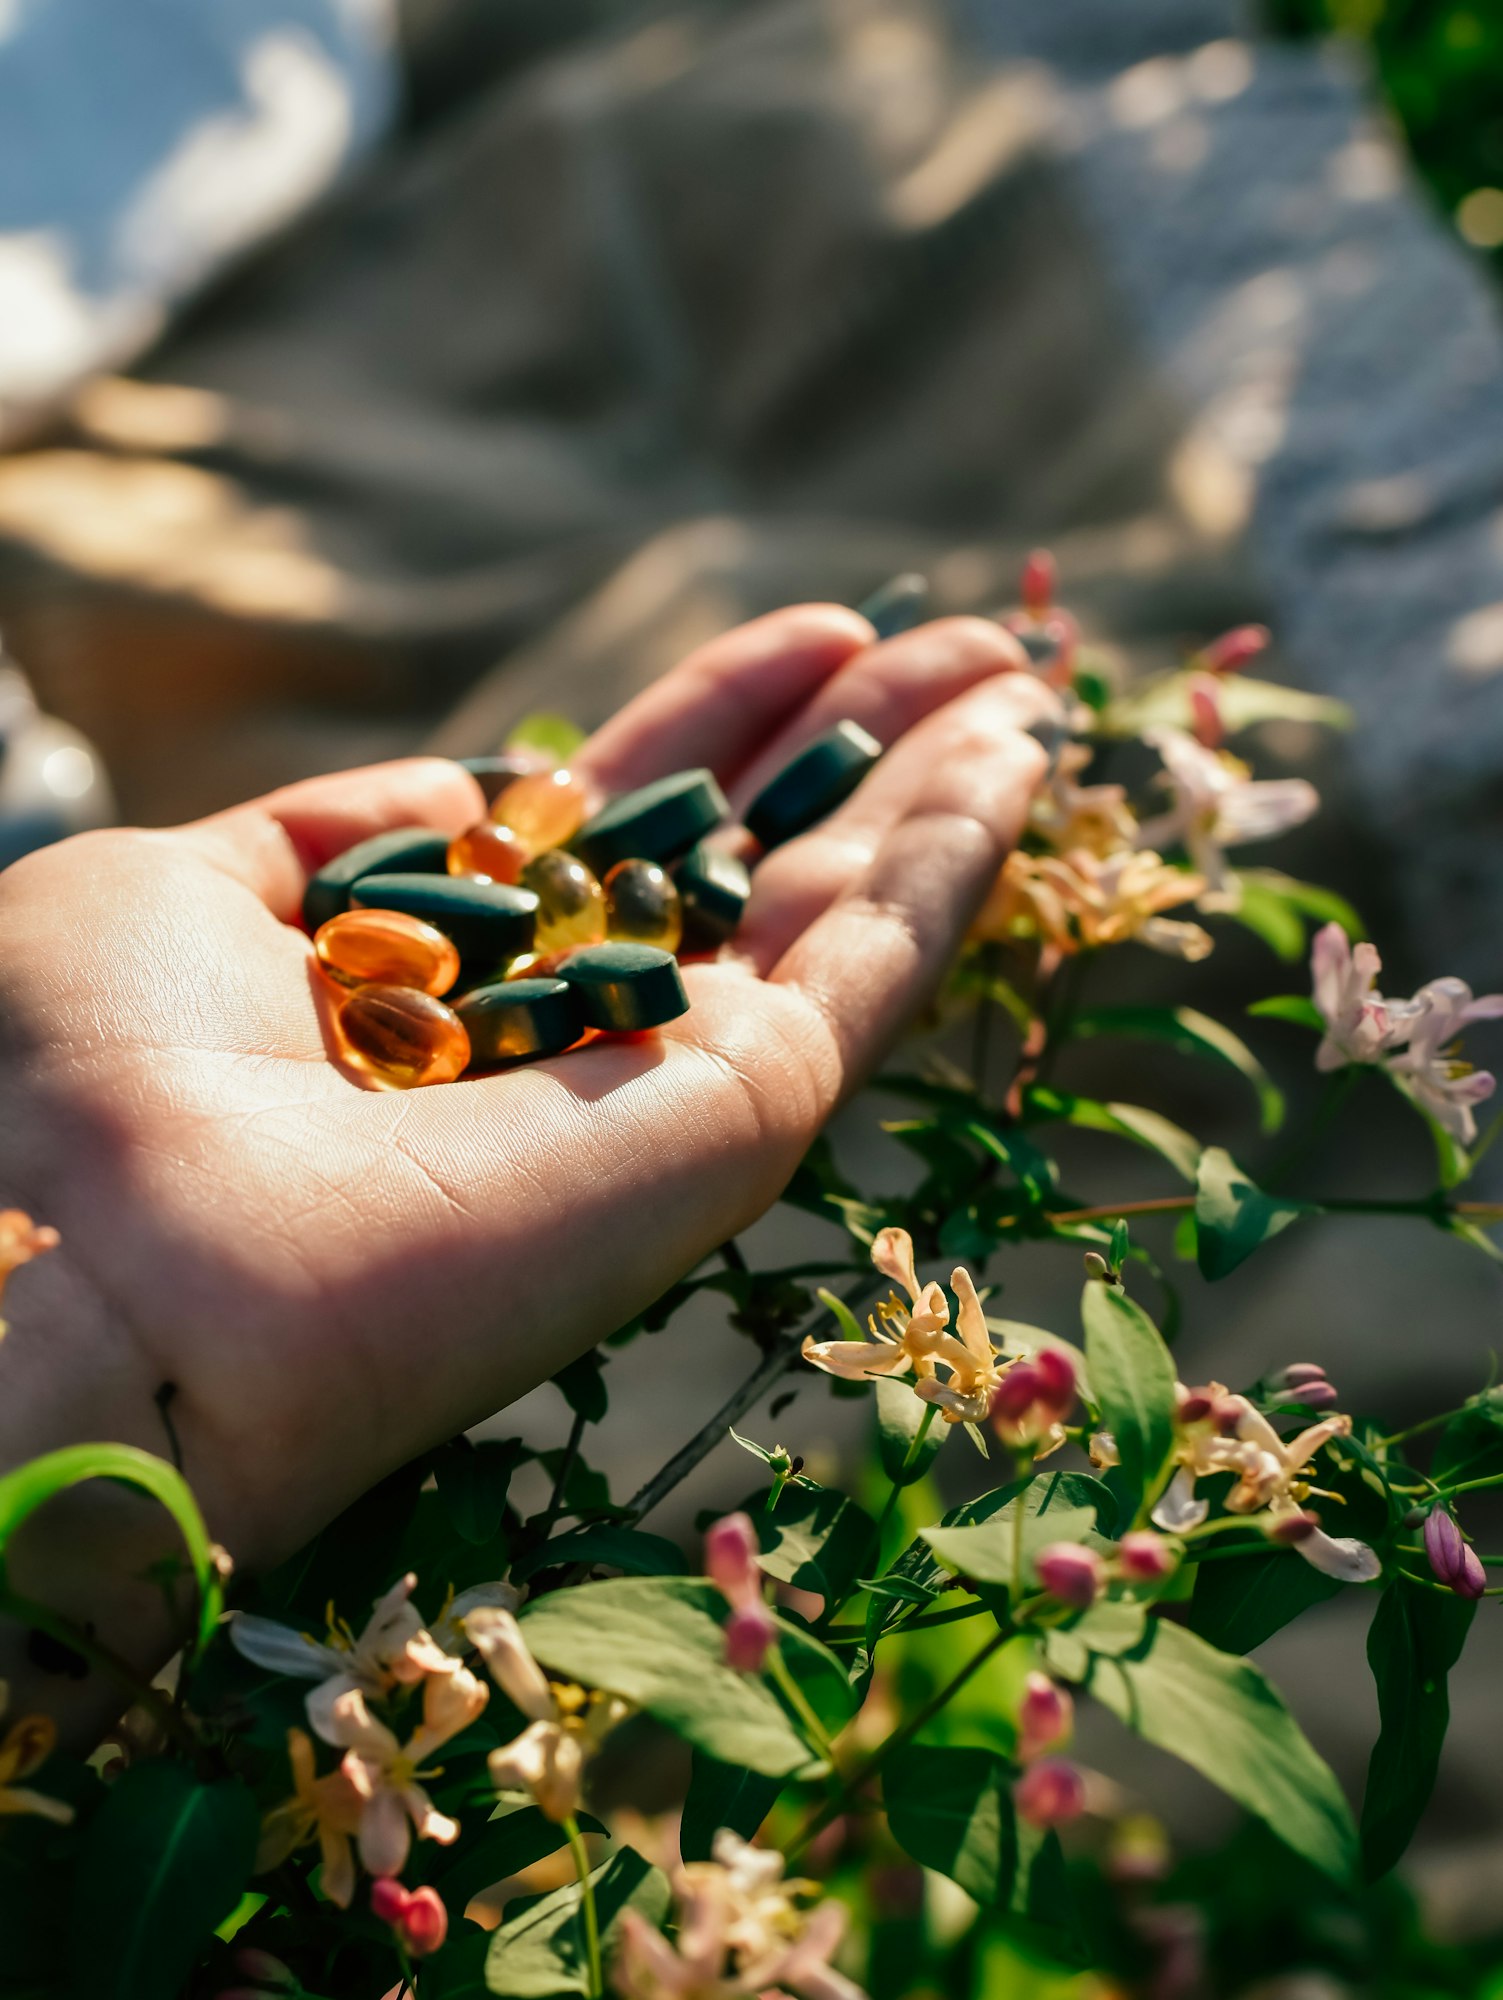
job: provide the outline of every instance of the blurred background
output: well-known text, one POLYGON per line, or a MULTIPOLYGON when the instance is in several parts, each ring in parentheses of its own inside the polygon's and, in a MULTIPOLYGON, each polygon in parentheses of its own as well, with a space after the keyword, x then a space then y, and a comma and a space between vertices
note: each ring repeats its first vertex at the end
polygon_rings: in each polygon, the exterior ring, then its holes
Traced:
MULTIPOLYGON (((1132 675, 1249 618, 1275 630, 1273 676, 1351 701, 1361 726, 1334 745, 1286 724, 1265 733, 1258 761, 1311 770, 1328 800, 1323 818, 1269 858, 1354 895, 1401 989, 1444 971, 1503 986, 1503 9, 1498 0, 641 0, 154 0, 0 0, 0 627, 14 668, 0 678, 0 862, 47 835, 114 816, 164 824, 299 776, 423 746, 482 753, 542 705, 590 725, 704 636, 793 598, 860 600, 894 570, 924 570, 938 610, 990 610, 1010 599, 1027 548, 1056 549, 1064 599, 1132 675)), ((1184 1367, 1238 1378, 1315 1355, 1354 1405, 1405 1419, 1477 1387, 1498 1339, 1503 1273, 1457 1242, 1339 1220, 1283 1237, 1229 1288, 1188 1287, 1184 1367)), ((1496 1921, 1503 1769, 1490 1612, 1453 1683, 1457 1728, 1416 1862, 1434 1922, 1458 1936, 1496 1921)), ((612 1373, 623 1492, 713 1409, 748 1357, 708 1307, 612 1373)), ((1362 1651, 1366 1604, 1345 1601, 1264 1649, 1318 1742, 1356 1790, 1374 1723, 1362 1651)), ((1415 1192, 1429 1172, 1423 1133, 1386 1101, 1321 1166, 1357 1193, 1415 1192)), ((1189 977, 1122 960, 1132 990, 1228 1009, 1303 980, 1243 939, 1189 977)), ((1133 1090, 1257 1166, 1249 1107, 1170 1061, 1133 1090)), ((1079 1265, 1047 1251, 1006 1281, 1005 1312, 1068 1327, 1079 1265)), ((807 1381, 777 1428, 796 1449, 838 1451, 855 1420, 807 1381)), ((1099 1199, 1163 1192, 1152 1164, 1065 1151, 1070 1184, 1099 1199)), ((1151 1762, 1135 1775, 1181 1830, 1216 1823, 1212 1802, 1151 1762)), ((865 1108, 838 1138, 864 1172, 900 1174, 865 1108)), ((720 1456, 684 1496, 680 1521, 747 1484, 720 1456)), ((1265 1025, 1259 1050, 1298 1086, 1309 1050, 1291 1031, 1265 1025)), ((765 1225, 776 1260, 805 1245, 802 1222, 765 1225)), ((551 1388, 522 1413, 543 1434, 565 1420, 551 1388)))

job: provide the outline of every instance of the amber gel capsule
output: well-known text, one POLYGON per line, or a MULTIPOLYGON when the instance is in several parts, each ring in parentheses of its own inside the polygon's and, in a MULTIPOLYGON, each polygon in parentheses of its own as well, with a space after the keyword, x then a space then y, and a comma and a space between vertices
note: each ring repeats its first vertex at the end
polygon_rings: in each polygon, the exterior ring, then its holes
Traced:
POLYGON ((343 912, 322 925, 315 936, 315 950, 321 969, 339 984, 355 987, 371 983, 411 988, 436 996, 446 993, 459 975, 459 954, 450 940, 433 926, 398 911, 375 909, 343 912))
POLYGON ((608 938, 613 941, 636 942, 672 952, 678 948, 684 930, 679 892, 667 873, 653 861, 629 858, 616 864, 603 878, 608 938))
POLYGON ((531 851, 527 843, 511 828, 492 821, 482 821, 459 835, 450 843, 447 853, 447 870, 451 875, 472 877, 513 886, 518 883, 531 851))
POLYGON ((534 950, 544 956, 569 948, 602 942, 606 935, 606 906, 603 888, 589 868, 577 857, 561 849, 552 849, 535 857, 523 871, 520 886, 538 897, 534 950))
POLYGON ((438 998, 414 988, 391 985, 366 985, 355 990, 338 1014, 337 1028, 347 1061, 388 1089, 402 1089, 451 1081, 460 1076, 471 1058, 468 1034, 456 1014, 438 998))
POLYGON ((591 802, 584 781, 562 767, 552 771, 530 773, 509 783, 497 796, 490 810, 492 820, 511 829, 534 855, 568 842, 584 823, 591 802))

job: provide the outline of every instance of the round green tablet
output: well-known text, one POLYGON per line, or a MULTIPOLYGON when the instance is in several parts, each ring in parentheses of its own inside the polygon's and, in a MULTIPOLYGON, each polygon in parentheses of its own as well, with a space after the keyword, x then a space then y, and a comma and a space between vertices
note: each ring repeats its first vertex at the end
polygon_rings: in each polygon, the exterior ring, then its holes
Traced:
POLYGON ((917 573, 904 573, 890 579, 859 604, 858 611, 873 627, 878 640, 884 640, 913 628, 923 617, 931 590, 927 578, 917 573))
POLYGON ((692 849, 677 865, 673 872, 683 909, 686 950, 708 950, 729 938, 738 927, 750 892, 750 874, 743 862, 729 853, 701 844, 692 849))
POLYGON ((807 829, 839 806, 853 791, 882 754, 882 745, 855 721, 844 720, 809 744, 760 792, 745 814, 745 824, 765 849, 775 847, 807 829))
POLYGON ((659 1026, 686 1013, 690 1005, 676 961, 670 953, 651 946, 623 942, 587 947, 574 952, 559 966, 559 976, 578 993, 586 1024, 601 1030, 634 1031, 659 1026))
POLYGON ((413 826, 378 834, 354 846, 324 865, 310 880, 304 898, 302 917, 310 933, 350 907, 352 887, 361 877, 378 872, 399 872, 405 874, 446 874, 448 837, 427 827, 413 826))
POLYGON ((729 816, 729 806, 712 772, 703 768, 678 772, 614 798, 589 820, 570 844, 599 877, 621 860, 639 858, 663 864, 682 854, 729 816))
POLYGON ((556 1053, 571 1046, 584 1032, 585 1022, 578 992, 560 978, 524 978, 477 987, 455 1003, 454 1009, 469 1035, 474 1061, 485 1063, 556 1053))
POLYGON ((532 948, 539 900, 531 891, 476 878, 390 872, 362 876, 351 893, 352 907, 401 911, 433 926, 451 939, 465 964, 495 967, 532 948))

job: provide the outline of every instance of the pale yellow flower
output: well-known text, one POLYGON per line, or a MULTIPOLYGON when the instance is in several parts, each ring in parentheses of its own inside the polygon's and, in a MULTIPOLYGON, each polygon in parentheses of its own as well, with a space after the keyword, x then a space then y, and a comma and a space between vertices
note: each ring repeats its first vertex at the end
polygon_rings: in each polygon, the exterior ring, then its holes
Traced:
POLYGON ((342 1767, 322 1778, 316 1777, 313 1742, 305 1732, 295 1728, 288 1731, 288 1754, 294 1785, 293 1796, 264 1816, 254 1868, 257 1873, 276 1867, 296 1849, 317 1836, 321 1852, 323 1893, 340 1908, 349 1907, 355 1889, 355 1868, 352 1838, 358 1832, 366 1802, 365 1792, 342 1767))
POLYGON ((878 1233, 870 1252, 873 1265, 907 1295, 906 1309, 895 1294, 880 1303, 868 1321, 871 1341, 836 1340, 820 1342, 806 1336, 801 1349, 802 1357, 820 1370, 849 1379, 905 1374, 912 1368, 921 1375, 933 1373, 934 1359, 944 1344, 957 1345, 946 1333, 950 1312, 942 1289, 936 1282, 920 1287, 916 1273, 912 1240, 906 1230, 889 1226, 878 1233))
MULTIPOLYGON (((74 1808, 66 1802, 16 1783, 36 1771, 53 1751, 57 1734, 54 1722, 46 1715, 34 1714, 18 1717, 0 1739, 0 1815, 37 1815, 65 1825, 74 1818, 74 1808)), ((9 1706, 9 1686, 0 1680, 0 1714, 9 1706)))
MULTIPOLYGON (((36 1225, 25 1212, 13 1209, 0 1211, 0 1296, 2 1296, 8 1279, 14 1271, 35 1258, 56 1248, 60 1240, 58 1232, 50 1227, 36 1225)), ((0 1317, 0 1338, 5 1334, 6 1322, 0 1317)))
POLYGON ((1080 785, 1075 781, 1094 759, 1091 747, 1072 741, 1062 748, 1053 775, 1031 802, 1028 828, 1057 851, 1083 850, 1104 857, 1137 845, 1138 819, 1127 802, 1125 787, 1117 784, 1080 785))
POLYGON ((1197 899, 1206 886, 1202 877, 1169 867, 1159 855, 1146 851, 1122 851, 1103 857, 1082 848, 1063 855, 1033 856, 1016 849, 1008 858, 972 934, 994 940, 1034 938, 1066 955, 1134 940, 1161 952, 1193 961, 1206 957, 1214 942, 1200 925, 1164 918, 1162 911, 1197 899))
POLYGON ((630 1711, 630 1704, 615 1695, 549 1680, 530 1653, 514 1615, 499 1607, 472 1612, 466 1621, 466 1633, 479 1650, 494 1679, 516 1708, 529 1718, 528 1727, 510 1743, 491 1752, 488 1761, 491 1778, 499 1790, 527 1790, 546 1817, 558 1823, 572 1818, 579 1810, 585 1765, 607 1735, 630 1711))
POLYGON ((476 1676, 457 1664, 449 1674, 429 1674, 423 1681, 422 1721, 404 1745, 387 1725, 372 1715, 360 1690, 349 1690, 336 1700, 330 1720, 334 1741, 346 1751, 340 1768, 362 1800, 357 1834, 361 1860, 373 1876, 397 1875, 406 1863, 412 1833, 446 1846, 458 1838, 459 1824, 436 1809, 420 1781, 434 1773, 422 1769, 428 1759, 479 1716, 488 1701, 488 1690, 476 1676))

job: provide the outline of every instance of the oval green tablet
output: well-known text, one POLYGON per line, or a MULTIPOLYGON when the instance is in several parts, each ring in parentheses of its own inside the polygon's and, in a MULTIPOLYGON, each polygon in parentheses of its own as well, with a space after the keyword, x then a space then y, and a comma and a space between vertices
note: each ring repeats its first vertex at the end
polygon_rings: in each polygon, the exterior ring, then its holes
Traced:
POLYGON ((309 880, 303 903, 303 921, 310 932, 350 907, 350 891, 362 876, 378 872, 445 875, 449 837, 426 827, 411 826, 372 836, 329 861, 309 880))
POLYGON ((498 1062, 561 1052, 579 1039, 586 1025, 578 991, 559 978, 523 978, 474 988, 453 1006, 469 1037, 475 1062, 498 1062))
POLYGON ((750 893, 751 877, 744 863, 733 855, 702 844, 692 849, 672 871, 683 909, 686 950, 708 950, 730 938, 738 926, 750 893))
POLYGON ((614 798, 585 825, 570 845, 599 876, 624 859, 640 858, 663 864, 682 854, 729 816, 729 806, 716 779, 707 768, 680 771, 614 798))
POLYGON ((892 578, 864 599, 857 608, 872 626, 878 641, 898 635, 916 626, 924 615, 930 592, 928 579, 919 573, 904 573, 892 578))
POLYGON ((451 939, 465 964, 495 967, 532 948, 539 900, 531 891, 474 878, 390 872, 362 876, 351 893, 351 907, 398 910, 432 925, 451 939))
POLYGON ((765 848, 772 848, 801 833, 834 810, 849 797, 882 754, 882 745, 855 721, 844 720, 809 744, 759 793, 745 814, 745 825, 765 848))
POLYGON ((586 1024, 598 1029, 624 1032, 656 1027, 687 1013, 690 1003, 675 959, 670 953, 650 946, 630 943, 609 943, 573 951, 559 968, 559 976, 577 991, 586 1024))

